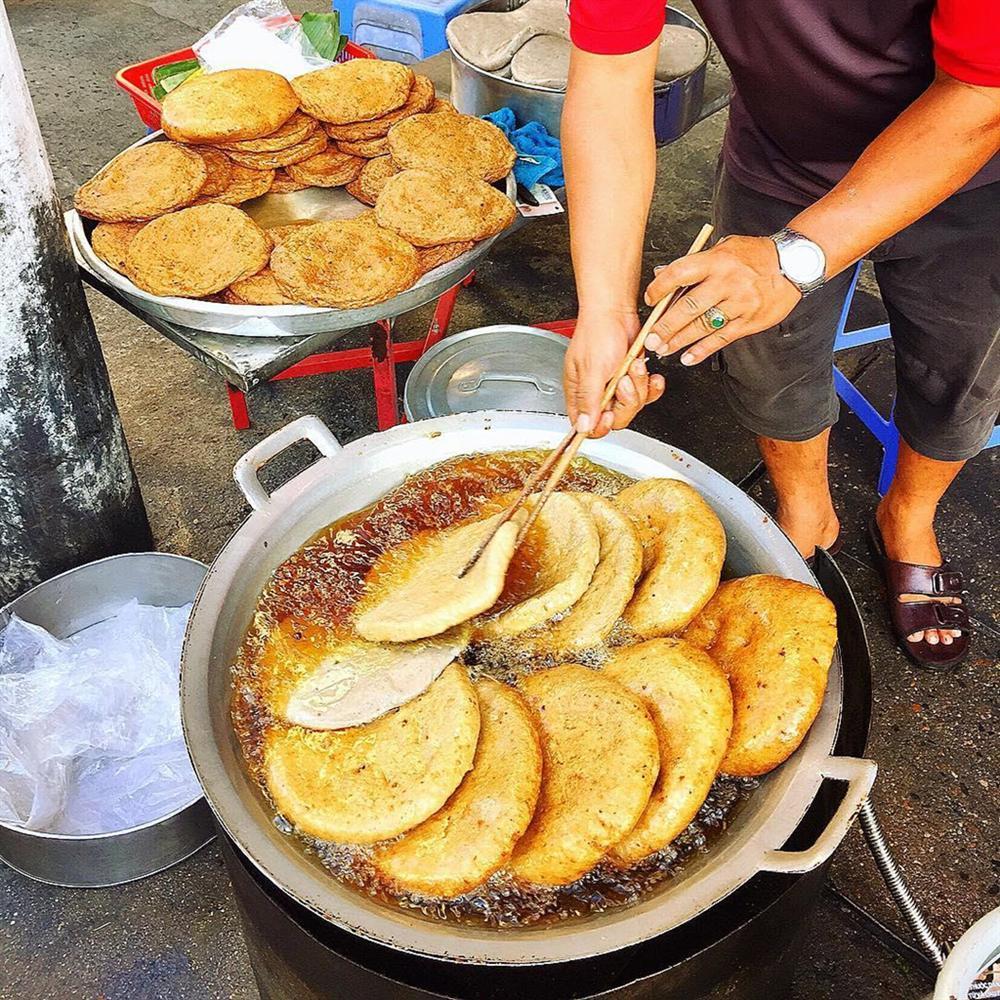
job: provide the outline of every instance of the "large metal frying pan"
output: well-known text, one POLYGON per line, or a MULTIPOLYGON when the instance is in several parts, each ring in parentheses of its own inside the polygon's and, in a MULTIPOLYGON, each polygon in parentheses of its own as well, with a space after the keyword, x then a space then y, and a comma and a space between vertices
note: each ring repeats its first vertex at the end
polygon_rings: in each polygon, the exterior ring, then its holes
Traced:
MULTIPOLYGON (((236 464, 235 478, 254 510, 211 566, 191 617, 182 663, 182 713, 189 750, 207 798, 221 824, 250 861, 285 893, 335 925, 394 948, 452 961, 519 965, 568 961, 631 946, 674 928, 709 908, 760 872, 806 872, 823 863, 840 843, 875 779, 875 763, 863 759, 832 756, 842 709, 842 678, 839 651, 834 658, 823 708, 801 747, 784 765, 766 777, 710 851, 693 859, 679 874, 633 906, 542 929, 493 930, 437 922, 378 902, 340 884, 294 839, 274 828, 273 810, 247 772, 230 721, 231 667, 260 593, 273 571, 315 533, 344 515, 370 504, 409 474, 453 456, 481 452, 554 446, 565 433, 565 418, 536 414, 487 411, 450 416, 397 427, 342 447, 316 417, 302 417, 258 444, 236 464), (827 827, 810 849, 791 852, 781 848, 808 809, 825 777, 848 783, 846 796, 827 827), (297 441, 311 440, 323 458, 270 495, 256 477, 260 467, 297 441)), ((636 478, 667 476, 683 479, 698 488, 723 521, 728 539, 727 574, 771 573, 814 584, 811 574, 791 543, 765 512, 729 481, 687 454, 634 432, 624 431, 584 445, 583 455, 636 478)))

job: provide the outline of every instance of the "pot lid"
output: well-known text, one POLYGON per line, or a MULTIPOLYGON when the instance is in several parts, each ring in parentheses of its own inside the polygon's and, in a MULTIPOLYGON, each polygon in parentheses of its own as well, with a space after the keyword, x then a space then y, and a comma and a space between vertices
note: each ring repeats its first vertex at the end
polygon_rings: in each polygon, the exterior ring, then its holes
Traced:
POLYGON ((404 408, 409 421, 481 410, 514 410, 566 414, 562 382, 563 361, 568 345, 568 338, 531 326, 497 325, 466 331, 446 338, 423 355, 413 367, 404 389, 404 408))

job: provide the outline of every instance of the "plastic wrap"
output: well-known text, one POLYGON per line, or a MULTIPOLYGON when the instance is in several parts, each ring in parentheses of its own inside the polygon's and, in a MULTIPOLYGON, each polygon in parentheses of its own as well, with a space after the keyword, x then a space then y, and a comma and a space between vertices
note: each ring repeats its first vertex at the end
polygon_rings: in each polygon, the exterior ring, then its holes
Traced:
POLYGON ((197 42, 192 48, 206 73, 227 69, 252 68, 271 70, 289 79, 333 64, 319 54, 282 0, 252 0, 231 11, 197 42))
POLYGON ((133 600, 112 617, 63 641, 14 616, 0 638, 0 820, 40 831, 70 834, 111 833, 157 819, 192 801, 200 792, 182 740, 178 688, 180 651, 190 607, 163 609, 141 606, 133 600))

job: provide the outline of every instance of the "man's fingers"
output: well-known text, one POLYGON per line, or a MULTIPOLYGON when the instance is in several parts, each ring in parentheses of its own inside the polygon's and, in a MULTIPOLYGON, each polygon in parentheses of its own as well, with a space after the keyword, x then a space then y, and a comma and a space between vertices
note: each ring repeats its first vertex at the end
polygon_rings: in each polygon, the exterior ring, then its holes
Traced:
POLYGON ((712 267, 712 251, 705 251, 680 258, 658 270, 653 280, 646 288, 645 297, 646 304, 651 306, 680 287, 699 283, 707 277, 712 267))
POLYGON ((577 365, 570 365, 567 369, 566 387, 567 409, 574 428, 581 433, 591 433, 597 425, 600 417, 600 401, 605 385, 599 373, 590 368, 582 368, 577 365))
MULTIPOLYGON (((713 332, 704 320, 702 313, 682 325, 667 336, 658 337, 655 351, 660 357, 672 354, 713 334, 713 332)), ((736 323, 743 321, 743 308, 737 300, 722 298, 716 306, 725 316, 728 322, 717 332, 725 337, 736 323)), ((647 337, 647 349, 652 338, 647 337)))
POLYGON ((596 427, 590 434, 590 438, 601 438, 610 432, 615 426, 615 419, 614 414, 610 411, 604 411, 597 422, 596 427))
POLYGON ((685 350, 680 359, 682 364, 686 366, 693 366, 703 361, 716 352, 734 341, 750 335, 756 331, 746 323, 742 321, 735 321, 730 323, 720 331, 704 337, 685 350))
MULTIPOLYGON (((693 322, 699 322, 703 314, 713 306, 721 306, 730 293, 729 286, 723 278, 713 275, 684 293, 676 303, 667 310, 654 326, 651 335, 646 339, 647 347, 660 353, 668 353, 659 346, 653 347, 651 343, 664 344, 681 330, 693 322)), ((726 312, 733 319, 733 313, 726 312)))

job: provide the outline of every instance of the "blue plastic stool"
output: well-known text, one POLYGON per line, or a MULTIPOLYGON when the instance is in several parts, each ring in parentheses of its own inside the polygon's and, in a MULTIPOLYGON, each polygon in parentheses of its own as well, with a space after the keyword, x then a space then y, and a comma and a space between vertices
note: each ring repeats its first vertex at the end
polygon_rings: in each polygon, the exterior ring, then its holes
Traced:
MULTIPOLYGON (((834 365, 833 373, 836 391, 843 402, 861 421, 883 447, 883 458, 878 481, 878 493, 883 496, 888 489, 894 475, 898 454, 899 434, 893 419, 894 403, 890 410, 888 419, 884 418, 855 385, 834 365)), ((834 348, 834 352, 890 339, 891 333, 889 323, 850 331, 845 330, 862 265, 860 261, 855 268, 838 322, 834 348)), ((995 429, 984 448, 988 449, 1000 446, 1000 425, 995 429)))

